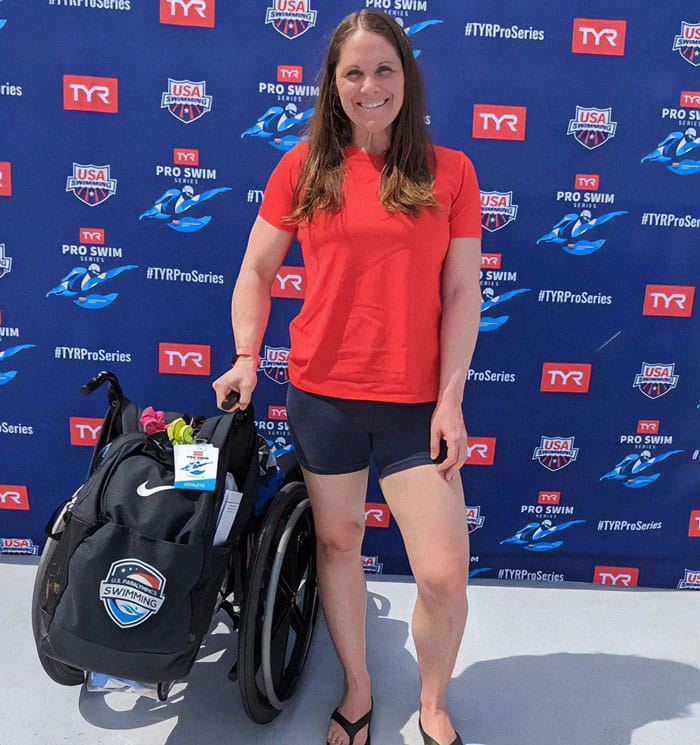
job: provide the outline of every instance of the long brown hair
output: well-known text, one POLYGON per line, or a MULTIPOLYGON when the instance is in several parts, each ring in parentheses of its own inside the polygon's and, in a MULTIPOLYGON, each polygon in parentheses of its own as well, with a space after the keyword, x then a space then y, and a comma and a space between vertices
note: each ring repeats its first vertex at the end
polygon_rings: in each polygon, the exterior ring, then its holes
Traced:
POLYGON ((294 208, 288 219, 294 222, 310 219, 316 209, 338 212, 344 202, 342 189, 344 148, 352 142, 352 125, 342 107, 335 81, 335 74, 342 47, 349 37, 359 29, 379 34, 394 47, 402 64, 404 76, 404 102, 393 124, 391 142, 380 178, 379 200, 387 210, 417 215, 419 207, 435 207, 439 205, 432 192, 433 178, 431 171, 434 160, 425 123, 425 109, 422 79, 407 35, 394 18, 380 11, 365 9, 347 15, 336 28, 331 39, 322 73, 317 102, 308 130, 308 150, 294 194, 294 208))

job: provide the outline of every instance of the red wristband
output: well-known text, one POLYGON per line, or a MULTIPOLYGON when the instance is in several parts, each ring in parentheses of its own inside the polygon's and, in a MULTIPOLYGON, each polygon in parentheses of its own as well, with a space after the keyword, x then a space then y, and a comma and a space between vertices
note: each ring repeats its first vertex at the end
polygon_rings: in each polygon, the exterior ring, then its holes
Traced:
POLYGON ((260 366, 261 359, 260 355, 248 348, 243 347, 237 351, 235 355, 232 360, 231 364, 233 365, 239 357, 248 357, 252 358, 255 362, 256 368, 260 366))

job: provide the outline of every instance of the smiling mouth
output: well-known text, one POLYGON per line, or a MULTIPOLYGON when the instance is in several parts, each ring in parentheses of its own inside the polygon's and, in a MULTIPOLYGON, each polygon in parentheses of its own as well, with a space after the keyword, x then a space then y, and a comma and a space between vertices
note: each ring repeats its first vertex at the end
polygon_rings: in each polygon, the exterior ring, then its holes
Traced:
POLYGON ((359 107, 370 110, 376 109, 386 104, 389 100, 388 98, 380 102, 372 103, 358 103, 359 107))

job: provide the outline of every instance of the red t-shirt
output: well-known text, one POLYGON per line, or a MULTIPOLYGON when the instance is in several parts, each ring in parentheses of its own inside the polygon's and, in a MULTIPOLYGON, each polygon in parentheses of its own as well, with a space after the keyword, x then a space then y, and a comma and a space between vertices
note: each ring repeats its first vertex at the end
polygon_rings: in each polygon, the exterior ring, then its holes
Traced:
MULTIPOLYGON (((406 403, 436 401, 439 384, 439 334, 441 315, 441 271, 451 238, 481 236, 480 192, 472 163, 462 152, 436 146, 434 195, 443 208, 421 208, 418 217, 386 211, 378 197, 383 158, 348 146, 345 151, 344 202, 338 214, 317 210, 311 220, 301 223, 296 230, 306 271, 305 297, 302 309, 290 324, 289 376, 292 383, 302 390, 332 397, 406 403)), ((293 229, 284 219, 292 210, 292 196, 307 149, 306 143, 300 143, 283 156, 270 176, 259 213, 265 221, 288 232, 293 229)))

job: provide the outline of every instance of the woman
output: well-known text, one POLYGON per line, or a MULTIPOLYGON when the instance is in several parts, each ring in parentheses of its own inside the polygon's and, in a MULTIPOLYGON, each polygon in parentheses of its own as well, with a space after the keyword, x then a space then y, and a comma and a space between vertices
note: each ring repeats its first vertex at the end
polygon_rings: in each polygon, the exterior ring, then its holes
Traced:
POLYGON ((344 694, 330 721, 327 738, 329 745, 363 745, 370 742, 371 686, 365 656, 366 587, 360 560, 370 452, 376 464, 383 493, 402 534, 418 592, 412 623, 421 684, 419 725, 426 745, 461 744, 447 712, 446 693, 466 621, 469 550, 464 499, 459 471, 466 457, 467 436, 462 414, 462 394, 478 331, 480 308, 480 198, 474 169, 464 154, 428 144, 421 80, 407 36, 393 18, 378 11, 362 10, 346 17, 333 33, 308 138, 284 155, 271 175, 232 297, 232 320, 237 353, 233 367, 214 383, 219 405, 228 392, 239 391, 241 408, 248 405, 255 385, 260 349, 269 314, 271 285, 295 233, 302 247, 307 281, 304 307, 290 325, 288 420, 312 504, 317 535, 319 584, 325 618, 344 672, 344 694))

